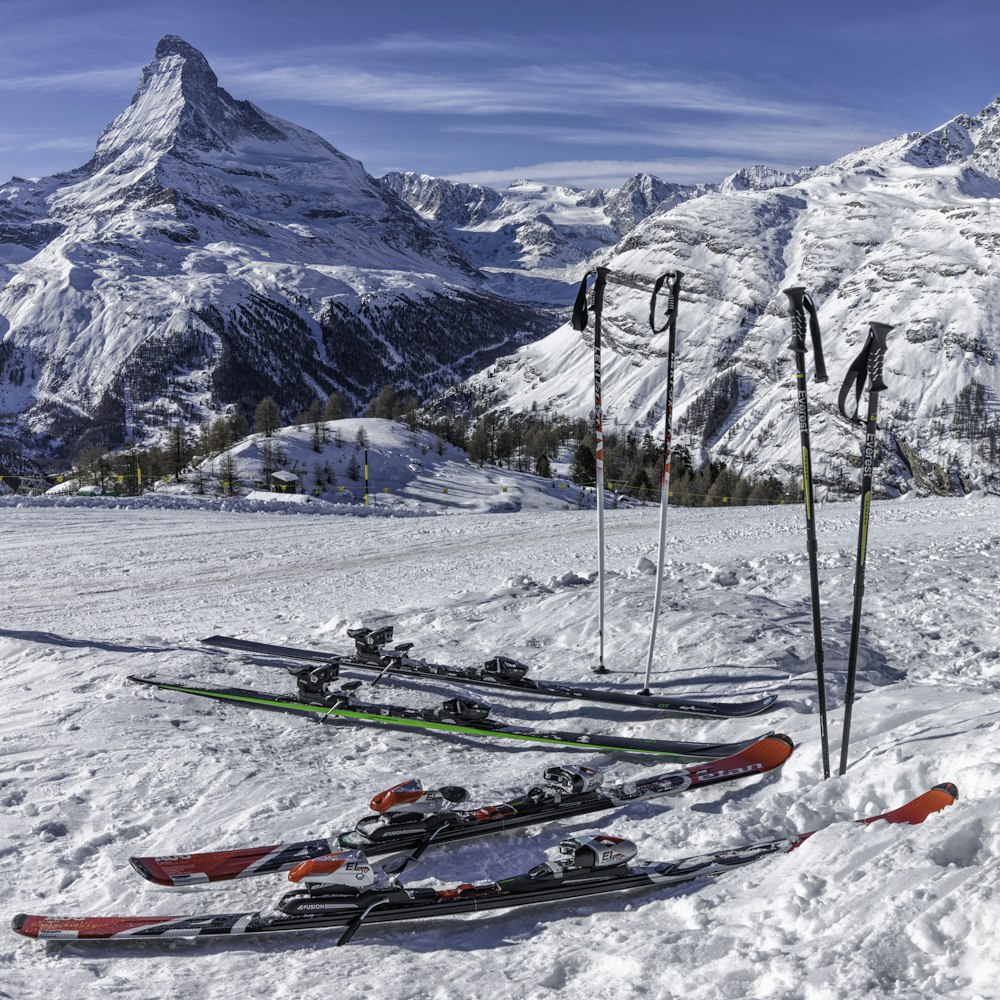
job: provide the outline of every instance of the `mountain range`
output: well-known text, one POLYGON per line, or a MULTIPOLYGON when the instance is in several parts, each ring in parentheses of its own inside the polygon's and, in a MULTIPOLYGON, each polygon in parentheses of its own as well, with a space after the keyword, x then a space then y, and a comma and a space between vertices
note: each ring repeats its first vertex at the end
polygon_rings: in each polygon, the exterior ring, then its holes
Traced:
MULTIPOLYGON (((861 440, 860 430, 837 411, 838 390, 873 321, 891 324, 880 408, 877 484, 888 495, 918 489, 951 492, 1000 483, 1000 371, 997 366, 996 316, 1000 311, 1000 98, 975 116, 962 115, 925 134, 916 132, 849 154, 826 166, 784 174, 754 168, 709 191, 647 216, 618 243, 590 258, 629 284, 608 284, 603 321, 603 380, 606 429, 658 431, 663 418, 667 339, 648 328, 649 296, 631 286, 651 289, 656 276, 674 268, 684 273, 678 319, 674 437, 700 459, 724 460, 749 473, 798 475, 801 461, 786 287, 801 285, 810 290, 819 310, 830 382, 810 387, 814 474, 832 496, 857 488, 861 440)), ((446 394, 467 404, 518 411, 539 407, 563 414, 586 414, 593 409, 593 330, 577 331, 569 325, 497 362, 446 394)))
POLYGON ((718 184, 678 185, 641 173, 614 189, 580 190, 519 180, 503 191, 405 172, 377 178, 321 137, 226 93, 201 52, 174 35, 161 39, 130 104, 100 135, 91 161, 70 172, 0 185, 0 455, 63 458, 84 445, 161 438, 166 428, 235 406, 247 411, 267 393, 289 414, 336 389, 361 407, 389 382, 441 406, 586 415, 593 409, 592 333, 565 325, 579 276, 599 263, 629 283, 609 285, 604 316, 605 405, 610 429, 660 432, 666 340, 649 334, 647 286, 668 269, 683 271, 674 413, 675 438, 703 459, 723 459, 750 473, 796 474, 799 452, 785 286, 806 285, 819 305, 831 383, 812 388, 815 475, 834 492, 857 477, 859 432, 835 411, 838 383, 872 320, 891 323, 877 473, 882 490, 952 490, 997 480, 1000 395, 993 321, 1000 299, 993 277, 1000 245, 994 214, 1000 198, 1000 102, 931 131, 901 136, 825 165, 786 172, 760 166, 743 168, 718 184))

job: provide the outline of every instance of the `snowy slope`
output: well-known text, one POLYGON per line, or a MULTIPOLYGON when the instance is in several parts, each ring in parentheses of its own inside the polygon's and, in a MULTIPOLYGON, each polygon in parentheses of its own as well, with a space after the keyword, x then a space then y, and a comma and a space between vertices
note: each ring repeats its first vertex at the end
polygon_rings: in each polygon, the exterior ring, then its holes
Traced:
MULTIPOLYGON (((270 439, 253 434, 218 456, 201 461, 186 476, 186 485, 157 484, 157 492, 200 496, 227 492, 223 479, 227 470, 237 475, 231 491, 242 493, 252 485, 264 491, 265 449, 271 449, 272 465, 297 476, 297 483, 286 485, 285 492, 305 494, 344 509, 342 513, 357 513, 362 506, 370 513, 387 514, 493 512, 544 509, 563 509, 569 504, 581 504, 580 488, 563 480, 545 479, 529 473, 487 465, 480 467, 469 463, 466 453, 425 430, 413 430, 398 421, 366 417, 321 422, 318 438, 313 425, 279 428, 270 439), (368 501, 365 505, 364 470, 367 446, 368 501), (358 443, 361 431, 368 445, 358 443), (275 455, 285 459, 275 466, 275 455)), ((276 499, 263 493, 253 499, 276 499)))
MULTIPOLYGON (((841 381, 872 320, 893 324, 886 364, 888 391, 882 394, 884 456, 876 475, 883 489, 958 489, 959 475, 977 484, 997 480, 1000 439, 1000 389, 995 322, 1000 305, 996 232, 1000 189, 1000 160, 997 155, 1000 104, 995 103, 973 118, 964 115, 925 135, 914 133, 847 156, 831 165, 780 178, 752 174, 649 217, 597 261, 641 284, 675 267, 684 273, 678 328, 677 384, 674 411, 678 440, 703 457, 723 458, 753 473, 792 474, 800 465, 785 287, 803 284, 819 304, 831 382, 810 390, 817 413, 814 419, 815 472, 820 481, 839 488, 856 477, 858 435, 834 413, 841 381)), ((611 283, 605 299, 604 399, 612 427, 657 427, 663 410, 666 338, 648 332, 648 295, 611 283)), ((460 388, 498 407, 524 409, 534 404, 585 415, 592 408, 592 330, 580 335, 567 325, 479 374, 460 388)))
MULTIPOLYGON (((653 683, 672 692, 781 692, 780 707, 768 717, 731 725, 498 697, 495 712, 544 727, 571 721, 621 733, 729 739, 777 728, 799 746, 783 770, 762 780, 430 852, 414 875, 431 883, 526 871, 565 835, 603 829, 636 839, 643 857, 671 858, 807 829, 822 830, 800 850, 706 885, 360 933, 350 947, 334 952, 324 932, 271 940, 42 945, 7 935, 0 950, 0 990, 18 999, 90 995, 235 997, 453 998, 472 996, 605 998, 638 995, 674 1000, 996 997, 1000 967, 993 941, 1000 865, 999 630, 995 614, 998 501, 983 497, 878 502, 873 509, 854 734, 847 776, 820 782, 807 568, 799 507, 670 510, 668 580, 653 683), (958 783, 962 799, 920 827, 851 827, 845 820, 893 807, 943 779, 958 783)), ((225 888, 169 890, 140 882, 124 861, 132 853, 193 850, 327 834, 352 824, 372 794, 407 776, 468 786, 480 802, 532 781, 546 765, 565 759, 601 762, 622 778, 656 764, 356 728, 329 727, 136 690, 124 677, 137 671, 277 687, 287 683, 282 672, 204 650, 195 640, 215 632, 339 649, 347 624, 393 622, 420 654, 470 664, 500 650, 531 661, 538 676, 588 681, 597 641, 593 513, 572 511, 412 518, 315 517, 306 506, 283 515, 155 509, 158 501, 87 501, 82 509, 0 498, 0 551, 11 585, 0 595, 0 898, 4 912, 178 913, 264 905, 283 889, 280 877, 225 888)), ((632 691, 640 678, 654 585, 647 566, 656 532, 656 510, 609 511, 608 683, 632 691)), ((817 516, 834 737, 839 740, 857 511, 855 505, 822 505, 817 516)), ((409 699, 429 705, 449 692, 409 689, 409 699)), ((402 698, 404 687, 379 685, 384 698, 402 698)))

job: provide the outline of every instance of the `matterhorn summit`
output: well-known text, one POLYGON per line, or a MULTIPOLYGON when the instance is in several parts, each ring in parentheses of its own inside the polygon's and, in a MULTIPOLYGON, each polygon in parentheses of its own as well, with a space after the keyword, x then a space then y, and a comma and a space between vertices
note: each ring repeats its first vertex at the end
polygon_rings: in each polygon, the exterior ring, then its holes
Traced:
POLYGON ((425 394, 474 369, 543 330, 540 312, 493 295, 484 276, 437 226, 430 225, 354 160, 314 133, 227 94, 201 52, 172 34, 161 39, 128 107, 102 132, 91 161, 67 173, 32 181, 14 178, 0 189, 0 435, 39 455, 91 441, 110 448, 128 437, 155 439, 166 427, 236 405, 248 410, 269 393, 289 413, 336 389, 363 405, 387 382, 425 394))
POLYGON ((256 139, 268 142, 281 141, 284 137, 281 130, 268 122, 264 114, 248 102, 237 101, 218 85, 218 80, 204 56, 195 48, 176 36, 163 37, 157 46, 154 61, 144 69, 138 88, 129 106, 105 129, 98 143, 95 162, 105 164, 121 153, 140 150, 151 153, 174 151, 181 154, 231 152, 241 142, 256 139))

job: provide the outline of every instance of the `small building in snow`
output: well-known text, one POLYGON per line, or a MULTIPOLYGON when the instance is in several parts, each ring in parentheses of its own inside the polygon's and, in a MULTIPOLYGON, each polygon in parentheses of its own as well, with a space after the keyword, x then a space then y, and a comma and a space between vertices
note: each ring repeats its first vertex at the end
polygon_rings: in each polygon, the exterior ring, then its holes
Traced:
POLYGON ((289 493, 293 493, 297 492, 298 476, 288 471, 277 471, 272 473, 269 487, 272 492, 289 493))

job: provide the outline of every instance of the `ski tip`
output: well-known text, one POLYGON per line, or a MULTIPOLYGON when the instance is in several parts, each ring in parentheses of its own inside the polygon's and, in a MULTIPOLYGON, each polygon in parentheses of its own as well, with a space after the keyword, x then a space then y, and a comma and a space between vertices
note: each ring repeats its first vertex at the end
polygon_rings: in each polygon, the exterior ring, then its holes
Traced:
POLYGON ((957 786, 950 782, 944 782, 933 787, 932 791, 941 791, 952 797, 953 802, 959 800, 959 792, 957 786))
POLYGON ((28 920, 28 915, 23 913, 19 913, 14 915, 11 921, 11 929, 20 934, 25 934, 25 936, 32 936, 27 934, 23 928, 28 920))
POLYGON ((763 739, 768 739, 780 741, 788 747, 789 752, 794 751, 795 747, 794 741, 787 735, 782 733, 770 733, 763 739))
POLYGON ((783 765, 791 755, 794 749, 794 742, 786 734, 770 733, 746 745, 730 756, 696 765, 692 765, 690 769, 696 785, 705 785, 727 780, 738 774, 766 773, 783 765))
POLYGON ((892 823, 920 824, 932 814, 940 811, 956 802, 958 798, 958 789, 954 784, 947 782, 935 786, 903 806, 878 816, 865 818, 859 822, 869 824, 882 820, 892 823))

